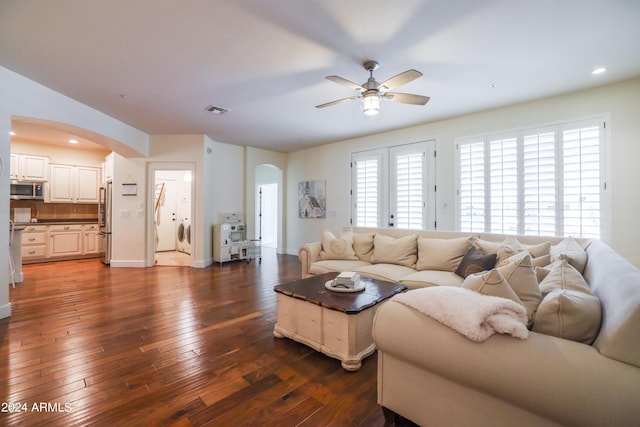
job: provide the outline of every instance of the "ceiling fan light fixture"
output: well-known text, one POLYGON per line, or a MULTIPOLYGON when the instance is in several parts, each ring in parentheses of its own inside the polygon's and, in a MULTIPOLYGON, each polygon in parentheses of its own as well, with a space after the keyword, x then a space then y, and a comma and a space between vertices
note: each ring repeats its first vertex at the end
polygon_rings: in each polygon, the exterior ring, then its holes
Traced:
POLYGON ((377 92, 378 91, 368 91, 363 95, 362 102, 362 108, 365 115, 369 116, 373 116, 379 113, 381 106, 381 98, 377 92))

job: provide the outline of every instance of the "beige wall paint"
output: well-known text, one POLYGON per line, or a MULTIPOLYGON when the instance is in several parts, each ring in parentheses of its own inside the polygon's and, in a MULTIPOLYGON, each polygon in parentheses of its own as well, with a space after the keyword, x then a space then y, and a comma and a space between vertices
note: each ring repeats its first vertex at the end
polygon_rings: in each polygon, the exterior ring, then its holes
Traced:
POLYGON ((610 154, 608 189, 611 200, 610 234, 605 239, 611 246, 636 265, 640 265, 640 253, 637 249, 637 243, 640 239, 640 225, 637 220, 640 209, 640 193, 636 188, 640 178, 637 160, 640 156, 640 121, 637 116, 640 111, 640 78, 628 81, 464 116, 399 130, 339 142, 323 146, 290 153, 287 160, 287 253, 296 254, 300 243, 319 240, 323 227, 336 232, 349 225, 350 213, 350 176, 349 161, 352 152, 379 147, 415 142, 436 138, 438 154, 436 168, 438 190, 436 215, 439 230, 455 230, 455 138, 477 134, 527 127, 603 114, 610 114, 610 138, 607 142, 610 154), (297 214, 297 185, 299 181, 326 179, 327 209, 327 219, 298 219, 297 214))

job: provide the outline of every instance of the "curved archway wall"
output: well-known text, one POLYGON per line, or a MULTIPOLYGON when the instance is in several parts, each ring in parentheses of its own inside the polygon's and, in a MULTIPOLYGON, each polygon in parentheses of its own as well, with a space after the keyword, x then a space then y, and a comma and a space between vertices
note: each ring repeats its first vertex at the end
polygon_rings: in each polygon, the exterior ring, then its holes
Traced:
MULTIPOLYGON (((5 68, 0 67, 0 91, 3 95, 0 102, 0 200, 8 200, 9 194, 10 131, 12 118, 17 117, 44 120, 65 128, 80 132, 79 136, 93 139, 97 138, 97 142, 126 156, 145 157, 149 155, 149 135, 118 120, 5 68)), ((0 319, 11 315, 9 292, 8 263, 0 261, 0 319)), ((8 259, 8 228, 0 226, 0 259, 8 259)), ((0 223, 8 224, 9 220, 9 204, 2 204, 0 211, 0 223)))
POLYGON ((278 226, 277 249, 278 253, 284 253, 285 231, 286 223, 285 210, 286 178, 286 173, 287 155, 284 153, 280 153, 247 146, 246 151, 245 165, 246 173, 246 193, 244 214, 247 224, 247 235, 251 238, 256 235, 258 226, 255 220, 256 202, 256 174, 257 168, 266 165, 277 168, 279 177, 278 188, 278 202, 279 206, 278 213, 278 226))

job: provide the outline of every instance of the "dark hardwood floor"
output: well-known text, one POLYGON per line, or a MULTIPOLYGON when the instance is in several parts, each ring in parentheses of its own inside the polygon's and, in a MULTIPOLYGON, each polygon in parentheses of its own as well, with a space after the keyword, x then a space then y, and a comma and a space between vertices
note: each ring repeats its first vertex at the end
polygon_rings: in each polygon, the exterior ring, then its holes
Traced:
POLYGON ((295 256, 263 254, 263 264, 238 262, 198 269, 186 267, 108 268, 97 259, 24 265, 25 282, 10 290, 13 317, 0 320, 0 384, 3 404, 0 425, 81 425, 272 426, 384 426, 384 416, 376 401, 377 355, 367 358, 358 372, 344 372, 339 362, 291 340, 274 338, 272 332, 276 314, 274 285, 300 278, 300 264, 295 256))

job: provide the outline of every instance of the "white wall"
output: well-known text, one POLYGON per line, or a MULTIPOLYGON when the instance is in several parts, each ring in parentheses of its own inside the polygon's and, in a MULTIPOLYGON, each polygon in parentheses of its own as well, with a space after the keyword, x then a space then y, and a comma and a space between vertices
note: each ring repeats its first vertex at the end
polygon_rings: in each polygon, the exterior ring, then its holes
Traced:
MULTIPOLYGON (((148 135, 130 126, 7 69, 0 66, 0 149, 0 161, 4 167, 0 171, 0 200, 9 200, 9 181, 10 131, 12 117, 16 116, 42 119, 82 128, 86 131, 80 136, 86 136, 100 144, 140 155, 147 155, 149 146, 148 135)), ((0 318, 10 316, 8 267, 7 262, 0 262, 0 318)), ((0 228, 0 259, 8 260, 8 228, 0 228)), ((9 204, 5 203, 0 210, 0 223, 7 224, 9 219, 9 204)))
POLYGON ((436 215, 439 229, 450 230, 455 229, 455 152, 454 139, 458 137, 550 123, 606 113, 610 113, 610 139, 607 143, 610 150, 608 187, 611 200, 610 234, 606 239, 611 246, 636 265, 640 265, 640 254, 637 243, 640 239, 640 224, 637 219, 640 209, 640 192, 636 189, 640 178, 638 163, 640 156, 640 121, 638 117, 640 110, 640 78, 625 82, 478 113, 404 129, 340 142, 290 153, 287 160, 287 232, 286 251, 295 255, 300 244, 319 240, 324 227, 336 232, 349 225, 350 213, 350 174, 349 161, 352 152, 372 148, 420 141, 436 138, 438 154, 436 169, 438 191, 436 215), (299 181, 326 179, 327 219, 298 219, 297 214, 297 185, 299 181))

